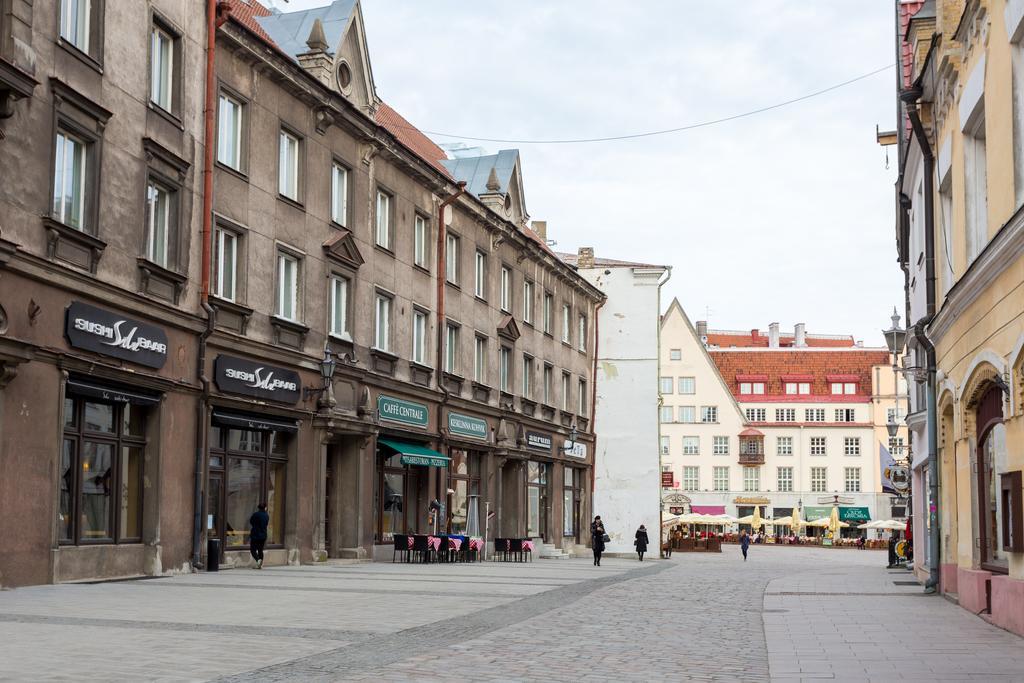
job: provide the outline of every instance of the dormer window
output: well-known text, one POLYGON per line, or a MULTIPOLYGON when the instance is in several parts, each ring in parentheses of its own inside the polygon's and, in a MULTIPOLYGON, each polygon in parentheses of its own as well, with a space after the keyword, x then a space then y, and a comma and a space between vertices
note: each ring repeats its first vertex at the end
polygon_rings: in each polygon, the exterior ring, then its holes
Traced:
POLYGON ((853 382, 831 382, 831 395, 857 395, 857 383, 853 382))
POLYGON ((810 395, 810 382, 785 382, 784 385, 785 393, 788 395, 810 395))
POLYGON ((765 382, 740 382, 740 393, 744 395, 763 395, 765 392, 765 382))

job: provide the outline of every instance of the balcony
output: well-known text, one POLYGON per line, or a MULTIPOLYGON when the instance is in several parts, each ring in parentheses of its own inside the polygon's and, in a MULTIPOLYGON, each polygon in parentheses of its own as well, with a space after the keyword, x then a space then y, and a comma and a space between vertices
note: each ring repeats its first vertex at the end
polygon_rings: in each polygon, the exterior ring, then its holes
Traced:
POLYGON ((746 466, 764 465, 764 434, 757 429, 749 428, 742 431, 739 435, 739 464, 746 466))

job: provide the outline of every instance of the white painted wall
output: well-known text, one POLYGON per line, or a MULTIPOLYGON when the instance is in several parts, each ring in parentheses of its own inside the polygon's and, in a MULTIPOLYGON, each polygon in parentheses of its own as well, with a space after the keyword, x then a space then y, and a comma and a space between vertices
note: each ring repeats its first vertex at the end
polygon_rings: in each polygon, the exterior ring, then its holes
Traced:
POLYGON ((594 514, 601 516, 611 540, 605 551, 611 553, 632 553, 634 534, 640 524, 646 524, 655 553, 660 511, 660 473, 658 449, 658 333, 660 309, 659 283, 665 272, 663 268, 599 267, 579 270, 580 274, 606 294, 609 298, 599 312, 597 390, 595 410, 596 432, 594 514))

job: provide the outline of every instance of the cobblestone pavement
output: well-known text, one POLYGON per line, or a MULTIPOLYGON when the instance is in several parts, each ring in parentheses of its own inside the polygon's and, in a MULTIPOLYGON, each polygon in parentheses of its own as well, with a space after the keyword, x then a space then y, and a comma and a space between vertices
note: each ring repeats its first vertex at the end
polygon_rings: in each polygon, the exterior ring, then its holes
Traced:
POLYGON ((228 571, 139 581, 36 587, 0 592, 0 680, 195 681, 405 681, 412 680, 549 681, 658 680, 753 681, 837 680, 850 681, 945 680, 1024 681, 1023 641, 937 597, 924 596, 905 571, 884 569, 885 554, 867 551, 754 546, 746 564, 733 546, 720 555, 678 554, 666 562, 607 559, 599 569, 586 560, 451 565, 341 564, 228 571))

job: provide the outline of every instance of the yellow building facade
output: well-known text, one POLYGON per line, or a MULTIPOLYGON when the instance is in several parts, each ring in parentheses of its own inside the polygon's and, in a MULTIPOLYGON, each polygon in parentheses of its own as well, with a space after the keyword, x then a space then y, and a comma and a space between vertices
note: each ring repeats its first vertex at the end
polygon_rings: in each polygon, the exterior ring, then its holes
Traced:
MULTIPOLYGON (((956 595, 961 605, 1005 628, 1024 634, 1024 434, 1024 192, 1024 0, 940 0, 910 3, 898 1, 904 62, 901 121, 920 119, 921 136, 908 133, 908 139, 927 137, 927 149, 922 152, 927 198, 919 198, 901 175, 901 202, 909 205, 931 200, 923 215, 924 241, 902 236, 901 256, 908 279, 908 293, 919 274, 930 281, 923 316, 916 319, 934 348, 935 445, 940 473, 937 512, 926 491, 914 491, 925 500, 926 529, 938 521, 940 590, 956 595)), ((914 539, 918 554, 925 551, 924 539, 914 539)))

